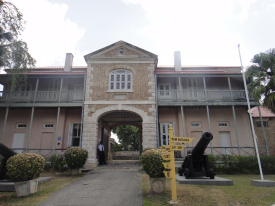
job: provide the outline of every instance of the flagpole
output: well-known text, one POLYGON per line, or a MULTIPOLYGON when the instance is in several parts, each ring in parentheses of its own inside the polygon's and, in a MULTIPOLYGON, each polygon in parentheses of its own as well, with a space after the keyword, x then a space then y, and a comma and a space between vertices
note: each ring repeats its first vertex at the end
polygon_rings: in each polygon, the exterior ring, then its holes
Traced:
POLYGON ((265 180, 264 179, 262 171, 261 163, 259 155, 258 147, 256 138, 258 137, 256 136, 253 122, 251 112, 250 104, 248 94, 247 86, 246 82, 245 73, 243 67, 241 56, 240 49, 240 44, 238 44, 239 55, 240 59, 241 66, 241 70, 243 78, 245 90, 246 95, 247 103, 249 109, 249 113, 250 119, 253 135, 254 143, 256 151, 258 162, 261 178, 261 180, 265 180))

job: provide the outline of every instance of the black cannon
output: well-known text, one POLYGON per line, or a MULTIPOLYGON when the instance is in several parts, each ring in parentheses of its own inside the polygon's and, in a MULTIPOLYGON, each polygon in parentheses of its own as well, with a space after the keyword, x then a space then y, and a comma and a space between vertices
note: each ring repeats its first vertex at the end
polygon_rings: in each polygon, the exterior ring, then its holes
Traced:
POLYGON ((17 154, 16 152, 10 149, 4 145, 5 144, 0 143, 0 155, 2 156, 0 168, 0 180, 9 179, 9 176, 7 175, 6 174, 7 171, 5 165, 6 167, 6 163, 8 159, 12 156, 17 154))
POLYGON ((181 168, 179 168, 178 172, 181 177, 184 173, 184 175, 186 179, 200 177, 210 177, 210 179, 214 179, 215 175, 216 175, 213 169, 210 169, 208 158, 208 156, 203 154, 205 151, 209 143, 213 138, 213 135, 209 132, 204 132, 202 136, 199 141, 193 149, 189 151, 182 164, 181 168))

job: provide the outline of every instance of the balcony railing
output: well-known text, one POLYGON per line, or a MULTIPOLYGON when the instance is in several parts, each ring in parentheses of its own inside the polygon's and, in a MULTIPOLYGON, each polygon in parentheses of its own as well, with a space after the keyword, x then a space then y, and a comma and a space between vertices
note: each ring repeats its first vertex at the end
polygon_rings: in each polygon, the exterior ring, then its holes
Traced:
POLYGON ((5 102, 22 103, 43 102, 59 102, 59 95, 60 97, 60 102, 76 102, 83 101, 83 91, 61 91, 61 96, 59 91, 37 91, 36 95, 35 96, 35 91, 15 91, 11 92, 7 91, 8 92, 0 92, 0 102, 5 102))
MULTIPOLYGON (((160 101, 174 101, 195 100, 219 100, 228 101, 232 100, 237 101, 245 101, 246 99, 245 90, 231 90, 231 93, 230 90, 207 90, 206 92, 203 90, 180 90, 182 91, 176 90, 158 90, 157 93, 159 102, 160 101)), ((252 99, 251 96, 250 99, 252 99)))

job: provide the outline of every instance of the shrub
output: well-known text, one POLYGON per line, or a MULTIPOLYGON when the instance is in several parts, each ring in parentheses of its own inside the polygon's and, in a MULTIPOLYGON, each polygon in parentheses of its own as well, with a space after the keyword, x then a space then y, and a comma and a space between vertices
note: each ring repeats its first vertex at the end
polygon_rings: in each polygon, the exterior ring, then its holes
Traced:
POLYGON ((31 153, 21 153, 23 154, 18 154, 13 156, 8 159, 6 167, 8 171, 8 173, 11 179, 15 181, 25 181, 33 179, 39 177, 44 168, 45 163, 45 159, 40 155, 31 153))
POLYGON ((161 155, 162 153, 160 149, 149 149, 142 153, 140 157, 140 160, 144 170, 149 176, 153 178, 164 177, 164 172, 163 174, 164 168, 164 167, 162 163, 164 162, 161 155))
POLYGON ((88 151, 86 149, 82 148, 71 148, 67 150, 66 149, 65 155, 64 153, 65 159, 67 164, 70 169, 78 169, 84 167, 82 166, 86 163, 88 156, 88 151))
MULTIPOLYGON (((210 167, 214 169, 216 171, 215 172, 227 174, 259 174, 259 168, 258 164, 257 157, 253 156, 243 156, 221 155, 212 156, 214 155, 208 155, 208 158, 210 163, 210 167)), ((260 156, 262 169, 264 174, 274 174, 275 172, 275 157, 273 156, 262 156, 261 158, 260 156)))
POLYGON ((48 168, 52 168, 54 170, 61 172, 61 171, 65 171, 67 169, 66 166, 66 162, 64 156, 65 155, 51 155, 49 159, 48 158, 49 163, 48 164, 48 168))

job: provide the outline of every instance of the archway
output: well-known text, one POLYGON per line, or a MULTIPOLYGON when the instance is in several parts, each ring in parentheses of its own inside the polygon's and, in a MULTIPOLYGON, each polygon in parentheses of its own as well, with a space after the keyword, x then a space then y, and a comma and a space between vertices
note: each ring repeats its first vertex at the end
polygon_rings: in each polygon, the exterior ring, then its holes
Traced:
MULTIPOLYGON (((124 154, 126 156, 131 155, 133 159, 135 155, 138 159, 142 151, 142 118, 137 114, 133 112, 124 110, 117 110, 113 111, 110 111, 101 115, 98 120, 98 141, 102 141, 105 148, 105 153, 108 160, 111 152, 115 153, 115 151, 111 151, 113 141, 111 141, 111 131, 117 127, 117 131, 120 131, 120 134, 125 132, 125 137, 127 137, 123 143, 120 148, 125 151, 120 151, 120 155, 124 154), (135 140, 137 145, 133 144, 134 143, 129 141, 135 140), (129 131, 131 132, 131 136, 126 136, 129 135, 129 131), (132 131, 137 128, 139 128, 135 131, 132 131), (130 145, 124 145, 128 143, 130 145), (121 130, 122 128, 123 126, 123 130, 121 130)), ((117 145, 113 145, 116 149, 120 150, 117 145)), ((98 154, 97 157, 98 159, 98 154)))

